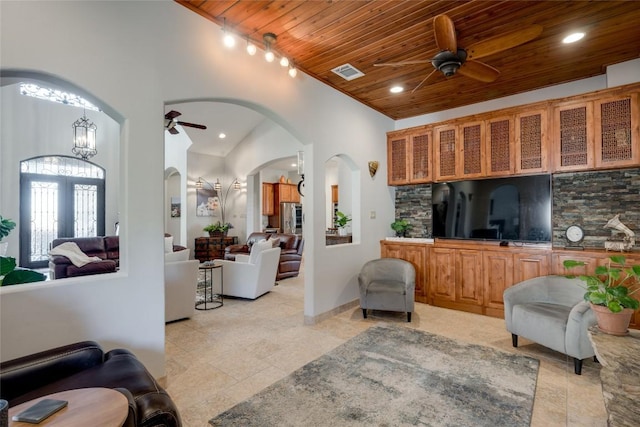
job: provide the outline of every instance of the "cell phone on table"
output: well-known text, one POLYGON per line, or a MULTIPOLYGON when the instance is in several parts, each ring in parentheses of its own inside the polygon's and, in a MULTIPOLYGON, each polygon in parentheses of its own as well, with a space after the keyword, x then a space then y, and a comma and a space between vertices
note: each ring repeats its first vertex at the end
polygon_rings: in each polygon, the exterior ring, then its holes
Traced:
POLYGON ((12 421, 32 423, 36 424, 41 422, 56 412, 67 406, 68 402, 69 401, 52 399, 43 399, 12 417, 12 421))

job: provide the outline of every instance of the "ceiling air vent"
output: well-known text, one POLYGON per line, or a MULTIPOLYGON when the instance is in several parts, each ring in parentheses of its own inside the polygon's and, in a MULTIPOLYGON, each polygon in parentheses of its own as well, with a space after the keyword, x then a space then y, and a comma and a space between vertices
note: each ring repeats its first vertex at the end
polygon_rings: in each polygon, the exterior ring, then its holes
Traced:
POLYGON ((349 81, 366 75, 364 73, 354 67, 350 64, 345 64, 332 69, 331 71, 349 81))

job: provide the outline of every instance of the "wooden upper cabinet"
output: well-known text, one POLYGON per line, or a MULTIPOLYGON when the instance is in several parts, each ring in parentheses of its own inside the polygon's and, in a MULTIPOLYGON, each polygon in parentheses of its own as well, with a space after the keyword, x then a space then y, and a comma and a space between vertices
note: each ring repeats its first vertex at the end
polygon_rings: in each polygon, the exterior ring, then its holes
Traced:
POLYGON ((338 188, 339 188, 337 184, 333 185, 331 185, 331 193, 332 203, 338 203, 339 201, 339 193, 338 188))
POLYGON ((460 163, 458 173, 458 178, 466 178, 481 177, 485 175, 485 164, 484 160, 485 150, 484 122, 473 122, 460 125, 459 130, 459 146, 460 150, 459 159, 460 163))
POLYGON ((300 196, 297 190, 297 184, 281 183, 277 183, 273 184, 274 188, 275 198, 275 204, 278 205, 282 202, 287 202, 300 203, 300 196))
POLYGON ((518 174, 537 173, 547 172, 549 170, 548 157, 548 144, 547 133, 548 121, 546 108, 535 111, 528 111, 515 115, 515 156, 514 173, 518 174))
POLYGON ((485 128, 486 135, 485 148, 487 153, 486 160, 486 176, 497 176, 512 175, 514 172, 515 155, 514 144, 514 130, 513 119, 510 117, 501 117, 485 121, 485 128))
POLYGON ((399 134, 395 133, 389 133, 387 137, 387 153, 388 175, 388 185, 403 185, 408 183, 409 179, 408 148, 409 146, 409 138, 408 134, 404 133, 399 134))
POLYGON ((582 102, 581 103, 558 106, 554 109, 553 135, 554 141, 554 171, 571 171, 591 169, 594 167, 593 136, 593 102, 582 102))
POLYGON ((410 142, 410 156, 409 160, 410 170, 409 180, 411 184, 427 183, 432 181, 432 134, 430 130, 424 130, 409 136, 410 142))
POLYGON ((435 153, 434 157, 435 167, 435 180, 444 180, 457 178, 457 169, 456 167, 458 155, 457 142, 457 127, 452 125, 438 127, 434 129, 434 141, 435 153))
POLYGON ((432 181, 432 137, 430 129, 420 129, 412 132, 393 133, 389 133, 387 143, 388 165, 388 185, 402 185, 411 184, 428 183, 432 181))
POLYGON ((625 96, 594 101, 594 112, 595 162, 595 168, 623 167, 634 166, 640 164, 639 120, 638 93, 625 96))
POLYGON ((274 215, 274 205, 275 201, 274 196, 274 184, 270 183, 262 182, 262 215, 269 216, 274 215))

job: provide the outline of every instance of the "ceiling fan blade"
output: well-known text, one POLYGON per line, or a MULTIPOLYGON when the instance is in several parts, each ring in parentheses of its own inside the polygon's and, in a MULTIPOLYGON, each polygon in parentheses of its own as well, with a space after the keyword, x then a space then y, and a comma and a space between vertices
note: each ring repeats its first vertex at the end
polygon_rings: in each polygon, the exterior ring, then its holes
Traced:
POLYGON ((476 61, 471 61, 467 60, 458 70, 457 72, 462 75, 484 82, 493 82, 499 77, 500 73, 498 70, 484 63, 476 61))
POLYGON ((380 63, 374 64, 372 65, 378 67, 385 66, 391 66, 396 67, 394 66, 412 65, 430 63, 433 61, 429 59, 430 60, 412 60, 396 62, 384 63, 380 63))
POLYGON ((186 122, 178 121, 176 123, 182 126, 192 127, 195 128, 202 129, 206 129, 208 128, 204 125, 190 123, 186 122))
POLYGON ((457 43, 455 29, 453 21, 446 15, 437 15, 434 19, 434 35, 437 45, 440 50, 447 50, 454 53, 457 53, 457 43))
POLYGON ((434 76, 438 77, 437 76, 436 72, 439 70, 435 69, 432 72, 424 78, 411 92, 412 94, 419 88, 434 76))
POLYGON ((174 127, 168 129, 169 133, 174 135, 179 134, 179 131, 174 127))
POLYGON ((523 29, 484 40, 474 44, 467 48, 467 59, 477 59, 501 52, 528 42, 536 38, 542 33, 543 27, 539 25, 533 25, 523 29))
POLYGON ((181 115, 181 113, 177 111, 173 110, 165 114, 165 119, 171 120, 181 115))

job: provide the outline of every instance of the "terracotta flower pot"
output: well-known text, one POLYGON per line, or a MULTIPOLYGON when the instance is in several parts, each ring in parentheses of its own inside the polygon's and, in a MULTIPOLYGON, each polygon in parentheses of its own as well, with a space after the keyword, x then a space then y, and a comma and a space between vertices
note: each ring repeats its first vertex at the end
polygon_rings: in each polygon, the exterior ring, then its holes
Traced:
POLYGON ((615 313, 611 312, 608 307, 598 305, 590 304, 593 311, 594 311, 597 321, 599 330, 608 334, 622 336, 628 334, 628 327, 634 310, 629 308, 624 308, 621 312, 615 313))

